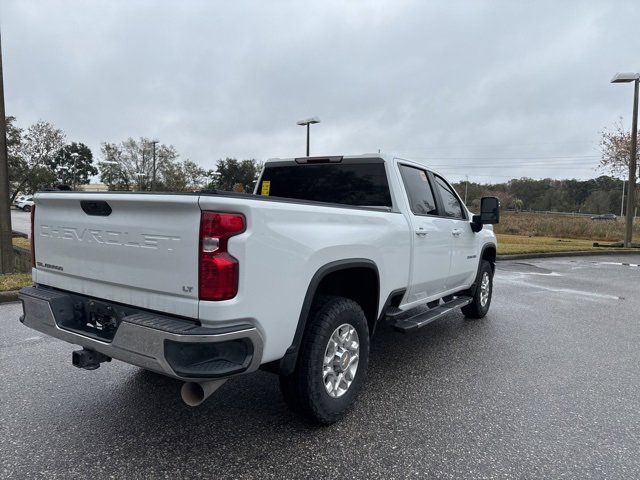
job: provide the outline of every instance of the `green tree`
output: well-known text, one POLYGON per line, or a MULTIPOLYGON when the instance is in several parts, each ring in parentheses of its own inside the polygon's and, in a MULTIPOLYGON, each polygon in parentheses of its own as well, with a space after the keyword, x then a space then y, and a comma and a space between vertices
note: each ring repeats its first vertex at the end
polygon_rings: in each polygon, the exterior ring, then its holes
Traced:
POLYGON ((240 183, 245 192, 252 192, 258 177, 262 169, 262 163, 254 159, 250 159, 238 161, 235 157, 217 161, 216 170, 209 173, 213 180, 207 185, 206 189, 216 190, 233 191, 235 185, 240 183))
POLYGON ((98 164, 101 181, 108 186, 109 190, 121 190, 130 191, 133 182, 132 178, 125 166, 124 153, 120 145, 113 143, 103 142, 100 149, 102 159, 98 164))
POLYGON ((22 141, 23 130, 15 125, 16 118, 12 116, 7 116, 5 120, 6 122, 7 147, 9 178, 9 180, 11 187, 16 182, 21 173, 26 169, 26 165, 21 156, 20 153, 22 141))
POLYGON ((603 213, 611 213, 611 192, 606 191, 602 190, 597 190, 592 192, 586 200, 583 206, 583 211, 586 213, 602 214, 603 213))
POLYGON ((516 197, 514 197, 512 201, 513 208, 517 211, 521 211, 523 207, 523 201, 520 199, 516 197))
POLYGON ((19 141, 15 136, 15 131, 11 134, 15 137, 11 140, 14 144, 12 156, 14 160, 9 166, 15 170, 10 173, 11 183, 11 201, 12 203, 19 192, 32 193, 38 190, 52 185, 55 181, 55 176, 48 164, 54 159, 56 154, 64 145, 65 136, 63 132, 48 122, 40 120, 23 131, 19 131, 19 141))
POLYGON ((525 209, 529 209, 536 208, 532 205, 537 201, 545 194, 547 190, 551 188, 549 179, 541 180, 536 180, 529 178, 522 178, 518 179, 512 179, 507 183, 510 194, 522 200, 525 209))
POLYGON ((162 182, 159 186, 160 189, 167 191, 197 191, 203 188, 206 178, 206 171, 190 160, 186 160, 181 162, 164 162, 161 167, 160 173, 161 173, 162 182))
POLYGON ((97 175, 98 170, 93 164, 93 156, 91 150, 85 144, 73 142, 62 147, 53 159, 47 162, 48 166, 54 174, 58 183, 68 185, 74 188, 78 185, 89 183, 91 176, 97 175))

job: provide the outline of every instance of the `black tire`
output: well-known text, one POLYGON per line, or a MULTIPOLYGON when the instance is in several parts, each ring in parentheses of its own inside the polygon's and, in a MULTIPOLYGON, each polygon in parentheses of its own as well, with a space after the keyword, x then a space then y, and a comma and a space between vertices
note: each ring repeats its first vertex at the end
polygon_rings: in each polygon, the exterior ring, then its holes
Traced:
POLYGON ((333 296, 322 296, 314 303, 300 347, 295 370, 290 376, 280 376, 280 387, 286 402, 291 408, 315 423, 327 425, 341 420, 353 404, 364 383, 368 366, 369 346, 369 332, 367 320, 361 307, 354 300, 333 296), (328 343, 335 330, 344 324, 350 324, 358 334, 359 347, 357 368, 352 382, 345 393, 336 398, 329 395, 323 379, 323 362, 328 343))
POLYGON ((29 212, 31 211, 31 207, 30 205, 26 205, 21 209, 25 212, 29 212))
POLYGON ((465 316, 472 319, 479 319, 484 317, 489 310, 491 302, 493 289, 493 269, 490 263, 486 260, 482 260, 480 266, 476 280, 476 287, 472 302, 461 309, 465 316), (482 303, 482 291, 481 284, 485 275, 488 275, 488 288, 489 286, 488 298, 485 304, 482 303))

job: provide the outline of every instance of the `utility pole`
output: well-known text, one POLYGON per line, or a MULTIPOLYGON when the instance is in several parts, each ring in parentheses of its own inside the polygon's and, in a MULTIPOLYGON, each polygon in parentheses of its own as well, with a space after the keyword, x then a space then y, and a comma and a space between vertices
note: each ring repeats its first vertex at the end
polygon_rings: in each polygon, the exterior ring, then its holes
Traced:
POLYGON ((640 82, 640 75, 635 81, 633 113, 631 138, 630 159, 629 166, 630 170, 628 187, 627 210, 625 238, 625 242, 630 248, 632 244, 634 218, 637 210, 635 203, 635 198, 636 176, 637 167, 636 163, 637 159, 637 146, 638 124, 638 109, 640 82))
POLYGON ((466 175, 465 189, 464 202, 466 206, 467 204, 467 200, 468 182, 468 175, 466 175))
POLYGON ((637 138, 638 116, 638 101, 640 82, 640 73, 619 73, 614 76, 610 83, 634 83, 634 96, 631 139, 629 165, 629 177, 627 189, 627 204, 624 247, 630 247, 632 243, 634 218, 636 213, 635 200, 636 175, 637 165, 637 138))
POLYGON ((13 256, 12 233, 10 207, 9 199, 10 199, 8 171, 8 160, 6 128, 6 119, 4 99, 4 92, 2 62, 2 57, 1 34, 0 35, 0 273, 11 273, 14 269, 13 256))
POLYGON ((156 186, 156 144, 160 142, 157 140, 152 140, 153 162, 152 179, 151 190, 155 192, 156 186))
POLYGON ((623 217, 624 215, 624 205, 625 187, 625 181, 623 178, 622 195, 621 204, 620 217, 623 217))
POLYGON ((146 144, 144 141, 142 144, 142 166, 141 175, 138 175, 139 185, 139 191, 143 191, 143 182, 142 184, 143 179, 143 175, 142 174, 146 171, 145 158, 145 154, 146 144))

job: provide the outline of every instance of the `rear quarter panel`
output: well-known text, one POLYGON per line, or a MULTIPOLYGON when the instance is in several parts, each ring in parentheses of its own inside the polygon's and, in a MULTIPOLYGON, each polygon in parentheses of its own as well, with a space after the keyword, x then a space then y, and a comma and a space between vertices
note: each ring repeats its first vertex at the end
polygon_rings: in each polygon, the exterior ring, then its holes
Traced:
POLYGON ((229 240, 229 252, 240 261, 239 294, 233 299, 221 302, 200 302, 199 317, 203 324, 225 323, 239 318, 246 319, 258 327, 265 338, 263 363, 281 358, 292 342, 307 289, 315 273, 323 266, 337 260, 365 258, 374 261, 378 268, 380 279, 379 310, 392 290, 406 287, 409 275, 410 235, 405 217, 398 213, 272 201, 239 199, 210 196, 200 196, 200 209, 244 213, 247 223, 247 231, 229 240))

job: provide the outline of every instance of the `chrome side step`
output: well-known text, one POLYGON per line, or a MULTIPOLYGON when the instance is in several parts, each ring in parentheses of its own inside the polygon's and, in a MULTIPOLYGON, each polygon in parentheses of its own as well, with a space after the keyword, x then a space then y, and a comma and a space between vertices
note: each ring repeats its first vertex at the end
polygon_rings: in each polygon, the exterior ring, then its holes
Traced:
POLYGON ((453 299, 438 306, 425 311, 420 312, 408 317, 399 319, 394 319, 398 315, 394 315, 391 324, 397 330, 405 333, 415 330, 428 324, 442 317, 448 313, 454 310, 465 306, 472 302, 472 297, 465 296, 461 296, 453 299))

